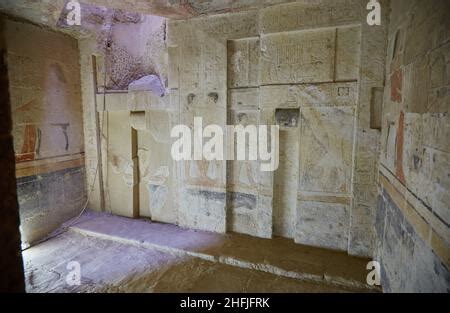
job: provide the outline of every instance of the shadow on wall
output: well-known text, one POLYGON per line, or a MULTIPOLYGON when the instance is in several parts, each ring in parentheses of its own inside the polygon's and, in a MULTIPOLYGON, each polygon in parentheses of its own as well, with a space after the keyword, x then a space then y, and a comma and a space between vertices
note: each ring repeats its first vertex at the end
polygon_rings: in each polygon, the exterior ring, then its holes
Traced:
POLYGON ((6 36, 8 47, 8 57, 14 143, 16 158, 17 192, 19 198, 22 239, 25 246, 41 239, 54 230, 62 223, 80 213, 85 204, 85 195, 83 127, 81 101, 79 55, 77 41, 65 35, 40 28, 36 26, 18 21, 6 20, 6 36))
POLYGON ((9 84, 6 52, 5 47, 5 22, 2 16, 0 16, 0 170, 2 174, 0 189, 0 205, 1 209, 0 224, 0 248, 1 252, 0 265, 0 292, 25 292, 22 256, 20 252, 19 215, 19 209, 17 201, 14 159, 13 140, 11 133, 12 122, 11 121, 11 111, 9 95, 9 84))

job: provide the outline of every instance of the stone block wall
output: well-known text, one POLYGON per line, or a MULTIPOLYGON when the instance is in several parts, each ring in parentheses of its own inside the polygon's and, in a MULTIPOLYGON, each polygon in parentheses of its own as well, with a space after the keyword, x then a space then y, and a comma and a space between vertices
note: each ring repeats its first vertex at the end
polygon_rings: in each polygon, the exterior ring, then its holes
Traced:
POLYGON ((165 111, 169 98, 152 97, 151 92, 136 90, 128 92, 128 85, 145 76, 153 74, 159 82, 159 86, 163 92, 167 84, 166 19, 158 16, 129 13, 118 10, 108 9, 104 15, 104 22, 93 27, 93 36, 79 40, 84 125, 85 139, 87 185, 94 187, 89 202, 90 208, 107 211, 130 217, 152 217, 159 221, 175 223, 176 219, 171 213, 172 201, 164 201, 172 181, 167 172, 172 170, 169 160, 170 146, 167 139, 170 134, 166 125, 169 115, 165 111), (149 195, 152 190, 161 195, 152 199, 149 195), (163 201, 157 201, 163 195, 163 201))
POLYGON ((80 81, 79 53, 77 39, 17 20, 7 19, 5 23, 5 32, 9 73, 9 85, 12 113, 14 145, 16 165, 17 189, 19 199, 23 244, 31 244, 43 238, 64 222, 80 213, 85 204, 86 199, 84 169, 84 144, 80 81))
MULTIPOLYGON (((291 238, 300 243, 347 251, 353 255, 372 256, 375 242, 376 188, 377 157, 379 149, 379 131, 370 128, 373 88, 383 88, 388 6, 388 1, 382 1, 383 22, 381 26, 369 27, 366 22, 367 2, 362 0, 315 1, 300 1, 253 10, 194 18, 187 20, 168 20, 163 46, 158 44, 155 52, 143 52, 154 57, 168 55, 167 67, 162 63, 162 77, 168 77, 167 94, 163 97, 156 97, 147 91, 133 91, 103 94, 94 88, 102 85, 102 51, 98 50, 98 42, 88 39, 80 41, 86 145, 88 181, 93 179, 100 151, 103 165, 104 199, 106 209, 115 212, 112 190, 127 190, 121 197, 127 204, 119 214, 136 217, 136 202, 138 206, 138 215, 191 228, 220 232, 233 231, 266 238, 279 235, 291 238), (177 123, 192 126, 195 116, 203 118, 204 125, 215 124, 222 126, 229 124, 281 125, 281 162, 279 170, 269 173, 259 171, 259 162, 192 161, 174 162, 170 156, 170 130, 177 123), (113 152, 122 145, 110 135, 115 131, 110 127, 123 127, 136 130, 132 148, 124 138, 120 139, 130 151, 126 156, 113 152), (101 145, 94 139, 97 128, 101 128, 101 145), (93 66, 93 53, 99 61, 93 66), (124 115, 119 120, 113 117, 119 114, 124 115)), ((122 35, 128 29, 149 28, 140 22, 112 27, 115 42, 130 41, 122 35)), ((90 206, 99 210, 102 196, 99 187, 96 183, 90 206)), ((127 54, 133 54, 133 47, 142 54, 140 47, 131 45, 127 54)))
POLYGON ((183 226, 223 232, 234 231, 267 238, 277 235, 293 238, 296 242, 346 251, 355 255, 370 256, 374 253, 376 202, 376 173, 379 142, 379 132, 370 128, 370 113, 373 90, 384 86, 384 65, 388 19, 388 2, 382 1, 383 22, 381 26, 369 27, 366 22, 366 1, 341 0, 313 2, 301 1, 245 12, 168 22, 169 86, 176 107, 180 108, 180 123, 190 125, 196 115, 204 118, 204 124, 281 125, 281 146, 285 148, 280 154, 282 163, 275 173, 260 172, 258 162, 179 162, 180 191, 178 198, 178 223, 183 226), (286 121, 296 120, 292 127, 286 121))
MULTIPOLYGON (((191 228, 221 232, 232 231, 261 237, 284 236, 304 244, 342 250, 354 255, 378 258, 383 264, 383 287, 389 291, 448 291, 449 252, 448 113, 449 5, 443 0, 405 0, 383 1, 381 26, 369 26, 366 22, 367 0, 311 1, 301 0, 259 9, 167 22, 167 32, 155 55, 168 57, 161 70, 168 79, 168 94, 159 99, 147 91, 93 96, 92 77, 103 70, 98 68, 92 72, 91 56, 97 48, 96 43, 83 40, 82 67, 86 130, 95 131, 95 107, 100 113, 123 111, 122 122, 137 130, 136 151, 131 151, 121 171, 122 185, 129 178, 140 187, 129 189, 126 196, 132 205, 123 215, 136 215, 135 200, 139 202, 138 215, 191 228), (280 168, 274 173, 260 173, 258 162, 174 162, 170 160, 170 128, 178 123, 192 125, 195 116, 202 116, 205 124, 280 124, 280 168)), ((86 140, 90 156, 88 170, 92 179, 96 161, 96 141, 86 140)), ((105 172, 113 159, 108 156, 108 128, 102 132, 105 172)), ((99 194, 96 188, 91 203, 97 209, 99 194)), ((121 41, 120 26, 114 40, 121 41)), ((140 28, 133 24, 123 28, 140 28)))
POLYGON ((389 32, 389 41, 386 65, 386 84, 383 107, 379 183, 379 194, 377 218, 377 256, 382 261, 383 289, 389 291, 450 292, 450 275, 448 270, 450 265, 450 147, 449 143, 450 75, 450 2, 437 0, 423 1, 391 1, 391 12, 389 32))
POLYGON ((75 167, 31 176, 19 177, 17 180, 17 189, 20 208, 21 226, 21 230, 24 241, 31 242, 43 238, 66 221, 80 213, 84 205, 85 195, 84 169, 80 167, 75 167))

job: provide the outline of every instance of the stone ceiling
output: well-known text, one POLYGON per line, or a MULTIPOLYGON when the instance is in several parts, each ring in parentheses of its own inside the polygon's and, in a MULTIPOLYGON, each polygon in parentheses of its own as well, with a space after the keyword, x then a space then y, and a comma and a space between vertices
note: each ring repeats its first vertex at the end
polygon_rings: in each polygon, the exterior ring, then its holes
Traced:
POLYGON ((176 19, 186 19, 202 15, 226 13, 260 8, 271 5, 288 2, 293 2, 293 0, 181 0, 86 0, 80 1, 82 9, 83 23, 81 27, 67 27, 63 21, 63 18, 67 13, 65 9, 66 5, 69 0, 2 0, 0 3, 0 12, 10 16, 26 20, 30 22, 64 32, 74 37, 79 38, 89 36, 99 26, 103 25, 105 20, 109 16, 112 9, 118 9, 124 12, 134 12, 144 14, 156 15, 176 19))

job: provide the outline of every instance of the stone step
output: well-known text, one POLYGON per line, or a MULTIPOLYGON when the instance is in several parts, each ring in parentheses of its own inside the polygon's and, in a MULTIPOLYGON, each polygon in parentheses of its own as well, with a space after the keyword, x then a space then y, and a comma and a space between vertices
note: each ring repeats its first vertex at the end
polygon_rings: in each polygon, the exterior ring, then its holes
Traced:
POLYGON ((69 230, 85 235, 151 249, 178 256, 190 256, 218 263, 256 270, 309 282, 323 283, 338 287, 344 287, 356 291, 377 292, 381 290, 366 284, 366 265, 370 260, 350 256, 345 253, 295 244, 292 240, 282 238, 264 239, 238 234, 221 234, 185 229, 173 225, 156 223, 140 219, 130 219, 102 213, 88 212, 79 219, 69 230))

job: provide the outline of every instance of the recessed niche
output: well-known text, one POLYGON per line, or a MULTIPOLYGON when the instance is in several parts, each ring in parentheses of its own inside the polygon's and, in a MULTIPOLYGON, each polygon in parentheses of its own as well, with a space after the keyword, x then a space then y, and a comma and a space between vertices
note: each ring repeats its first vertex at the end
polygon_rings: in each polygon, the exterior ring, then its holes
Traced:
POLYGON ((283 128, 293 128, 298 127, 298 122, 300 113, 300 109, 276 109, 275 114, 276 121, 277 125, 278 125, 283 128))

